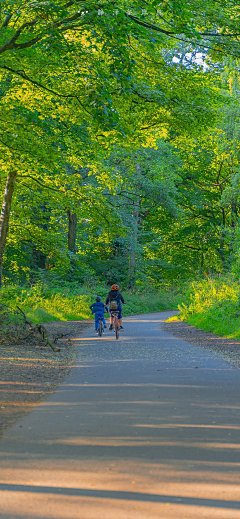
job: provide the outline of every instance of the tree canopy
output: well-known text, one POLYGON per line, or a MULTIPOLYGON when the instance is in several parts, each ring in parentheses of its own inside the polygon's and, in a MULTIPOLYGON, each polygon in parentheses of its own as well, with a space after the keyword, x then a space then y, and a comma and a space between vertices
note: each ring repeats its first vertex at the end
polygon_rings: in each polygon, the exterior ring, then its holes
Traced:
POLYGON ((4 280, 23 282, 29 277, 50 272, 81 282, 90 277, 102 278, 109 284, 115 275, 131 288, 140 283, 150 282, 156 285, 208 269, 222 271, 238 265, 239 171, 239 69, 240 39, 239 26, 240 8, 236 3, 226 0, 214 0, 131 1, 62 1, 8 1, 0 2, 0 150, 0 178, 3 201, 0 228, 0 268, 4 259, 4 280))

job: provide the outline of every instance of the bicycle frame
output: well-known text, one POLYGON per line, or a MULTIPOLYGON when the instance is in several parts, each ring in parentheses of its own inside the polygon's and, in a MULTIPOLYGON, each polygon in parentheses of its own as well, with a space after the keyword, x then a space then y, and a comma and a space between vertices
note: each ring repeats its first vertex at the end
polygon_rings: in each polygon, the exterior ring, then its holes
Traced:
POLYGON ((113 325, 115 330, 116 338, 117 340, 119 337, 119 328, 120 330, 119 323, 119 311, 117 310, 111 310, 111 315, 113 319, 113 325))

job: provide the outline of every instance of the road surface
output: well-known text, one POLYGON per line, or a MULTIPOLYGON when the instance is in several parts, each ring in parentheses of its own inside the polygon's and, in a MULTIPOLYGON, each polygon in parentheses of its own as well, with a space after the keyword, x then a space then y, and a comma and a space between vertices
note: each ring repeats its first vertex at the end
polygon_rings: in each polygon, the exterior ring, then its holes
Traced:
POLYGON ((176 338, 161 329, 162 322, 171 312, 130 317, 124 320, 125 331, 117 342, 109 330, 102 339, 95 336, 92 329, 87 330, 84 337, 75 340, 79 343, 79 357, 69 376, 51 396, 7 430, 0 443, 0 519, 11 519, 218 519, 240 519, 240 371, 210 352, 176 338))

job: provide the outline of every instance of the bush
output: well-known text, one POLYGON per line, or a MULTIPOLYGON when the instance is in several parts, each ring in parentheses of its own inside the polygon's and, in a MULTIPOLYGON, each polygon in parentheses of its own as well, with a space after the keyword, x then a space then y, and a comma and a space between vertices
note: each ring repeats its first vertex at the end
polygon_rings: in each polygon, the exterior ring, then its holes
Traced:
POLYGON ((217 334, 231 338, 240 339, 240 285, 232 279, 226 277, 218 279, 208 279, 191 283, 185 302, 179 305, 180 314, 179 319, 187 321, 190 324, 207 331, 211 331, 217 334))
MULTIPOLYGON (((50 285, 40 282, 32 287, 27 286, 25 287, 11 286, 3 287, 1 294, 1 301, 13 308, 19 306, 34 323, 38 322, 91 319, 92 317, 89 307, 91 303, 95 301, 96 295, 100 295, 104 301, 110 288, 100 284, 92 288, 75 282, 69 283, 65 283, 61 286, 57 285, 50 285)), ((165 289, 146 292, 142 290, 135 293, 128 291, 124 291, 124 298, 126 302, 123 312, 124 316, 129 315, 154 312, 172 309, 176 309, 178 304, 181 300, 179 292, 171 288, 165 289)))

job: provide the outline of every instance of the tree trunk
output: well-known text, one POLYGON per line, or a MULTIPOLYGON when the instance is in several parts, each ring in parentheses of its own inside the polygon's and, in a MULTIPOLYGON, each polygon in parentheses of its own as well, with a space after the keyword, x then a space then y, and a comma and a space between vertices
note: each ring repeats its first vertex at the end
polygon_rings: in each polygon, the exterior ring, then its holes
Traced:
POLYGON ((67 212, 69 224, 68 229, 68 250, 74 253, 76 253, 76 240, 77 222, 77 218, 76 213, 71 213, 71 211, 69 209, 67 212))
POLYGON ((6 242, 9 225, 9 220, 11 208, 11 204, 14 187, 17 174, 17 171, 13 171, 8 174, 4 195, 0 219, 0 288, 2 285, 2 269, 3 257, 5 249, 6 242))
POLYGON ((226 219, 225 210, 222 206, 221 208, 222 214, 222 224, 223 228, 221 233, 220 248, 220 255, 224 271, 226 268, 226 264, 224 246, 225 245, 226 233, 225 229, 226 223, 226 219))
POLYGON ((71 213, 71 211, 67 209, 68 221, 68 250, 72 253, 70 261, 71 265, 69 273, 69 278, 70 276, 71 280, 75 273, 76 265, 76 247, 77 225, 77 217, 76 213, 71 213))
POLYGON ((132 214, 133 222, 133 228, 131 237, 131 241, 129 251, 129 286, 130 290, 134 290, 135 286, 136 270, 136 258, 138 243, 138 236, 139 214, 139 200, 137 200, 135 204, 135 206, 134 210, 132 214))
POLYGON ((235 231, 236 225, 238 221, 238 211, 237 206, 235 202, 232 202, 231 205, 231 228, 232 226, 231 240, 229 246, 229 250, 231 255, 233 252, 235 237, 235 231))
MULTIPOLYGON (((138 244, 138 231, 139 225, 140 203, 140 197, 136 197, 134 201, 134 206, 132 215, 133 221, 131 240, 129 250, 129 289, 133 291, 135 289, 136 273, 136 259, 138 244)), ((135 165, 136 169, 137 179, 140 172, 141 168, 138 162, 135 165)), ((136 181, 135 188, 138 191, 138 186, 136 181)))

